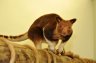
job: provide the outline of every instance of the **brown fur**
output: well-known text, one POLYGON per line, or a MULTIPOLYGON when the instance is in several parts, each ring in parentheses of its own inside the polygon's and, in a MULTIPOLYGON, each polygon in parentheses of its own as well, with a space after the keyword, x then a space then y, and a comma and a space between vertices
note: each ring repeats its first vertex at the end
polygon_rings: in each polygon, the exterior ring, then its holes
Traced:
POLYGON ((46 14, 48 15, 44 15, 40 17, 36 20, 35 21, 31 26, 29 30, 28 31, 28 37, 36 44, 34 45, 39 44, 37 43, 43 40, 45 40, 44 35, 43 37, 43 32, 44 32, 45 35, 48 40, 53 42, 57 42, 59 40, 57 39, 62 39, 63 42, 65 42, 69 39, 72 34, 72 32, 73 32, 71 28, 73 23, 77 20, 76 19, 66 20, 62 19, 59 15, 55 14, 46 14), (43 31, 43 28, 46 30, 43 31))

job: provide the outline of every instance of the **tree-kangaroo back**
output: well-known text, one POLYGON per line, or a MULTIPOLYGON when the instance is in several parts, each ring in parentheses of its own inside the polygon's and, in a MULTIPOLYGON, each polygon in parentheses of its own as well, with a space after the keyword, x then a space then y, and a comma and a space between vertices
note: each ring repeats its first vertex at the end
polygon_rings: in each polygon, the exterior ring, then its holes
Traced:
POLYGON ((62 18, 58 15, 53 13, 51 14, 47 14, 42 16, 35 20, 29 29, 28 32, 25 33, 17 36, 10 36, 4 35, 0 35, 0 37, 2 37, 14 42, 14 41, 18 41, 17 42, 25 40, 29 38, 30 39, 33 41, 35 41, 39 39, 44 39, 43 35, 43 31, 42 31, 46 24, 47 25, 49 22, 51 26, 52 24, 52 28, 55 28, 56 27, 56 23, 60 20, 62 20, 62 18), (54 25, 54 26, 53 27, 53 25, 54 25))

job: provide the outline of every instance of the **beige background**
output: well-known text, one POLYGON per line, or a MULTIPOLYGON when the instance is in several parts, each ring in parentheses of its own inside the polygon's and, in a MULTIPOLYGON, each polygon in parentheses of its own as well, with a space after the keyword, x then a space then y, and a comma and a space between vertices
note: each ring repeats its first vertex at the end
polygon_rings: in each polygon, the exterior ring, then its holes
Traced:
POLYGON ((95 49, 94 47, 95 52, 94 53, 95 55, 94 56, 96 61, 96 0, 93 1, 94 5, 94 9, 93 7, 94 13, 94 28, 95 32, 94 30, 95 35, 94 33, 94 39, 95 39, 94 43, 95 49))
MULTIPOLYGON (((95 23, 96 19, 95 20, 96 16, 96 12, 95 14, 96 8, 96 0, 0 0, 0 34, 9 35, 16 35, 21 34, 26 32, 30 26, 39 16, 50 13, 55 13, 59 14, 62 18, 66 19, 77 18, 77 22, 75 23, 73 27, 74 33, 71 38, 66 45, 65 48, 66 51, 70 50, 76 54, 78 54, 82 57, 86 57, 94 59, 96 58, 96 38, 95 40, 96 33, 95 35, 96 27, 95 29, 96 21, 95 23)), ((33 43, 29 40, 27 40, 22 42, 23 44, 27 43, 28 44, 33 43)), ((44 45, 43 43, 43 47, 46 47, 45 43, 44 45)))

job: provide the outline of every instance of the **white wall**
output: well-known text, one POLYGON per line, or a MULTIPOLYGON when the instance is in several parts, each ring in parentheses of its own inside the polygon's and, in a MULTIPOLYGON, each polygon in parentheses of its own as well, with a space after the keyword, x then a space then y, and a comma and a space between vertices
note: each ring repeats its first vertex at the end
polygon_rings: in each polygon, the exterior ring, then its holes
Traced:
MULTIPOLYGON (((71 38, 68 42, 65 47, 67 49, 65 50, 70 50, 77 54, 78 54, 83 57, 94 58, 94 49, 93 45, 94 41, 93 28, 93 15, 92 4, 91 0, 41 0, 43 1, 39 0, 0 0, 0 27, 1 31, 0 29, 0 34, 13 35, 14 35, 20 34, 26 32, 34 20, 40 16, 47 13, 55 13, 59 14, 62 18, 66 19, 77 18, 77 22, 75 23, 73 27, 74 31, 74 33, 71 38)), ((24 41, 28 43, 30 42, 28 41, 24 41)))

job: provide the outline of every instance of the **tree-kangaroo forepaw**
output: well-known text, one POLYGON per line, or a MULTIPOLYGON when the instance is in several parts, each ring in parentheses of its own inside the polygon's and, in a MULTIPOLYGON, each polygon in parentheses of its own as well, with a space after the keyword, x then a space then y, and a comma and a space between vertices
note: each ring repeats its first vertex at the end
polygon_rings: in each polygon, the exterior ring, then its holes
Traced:
POLYGON ((65 55, 65 51, 63 50, 64 51, 59 51, 57 48, 56 53, 56 55, 65 55))

